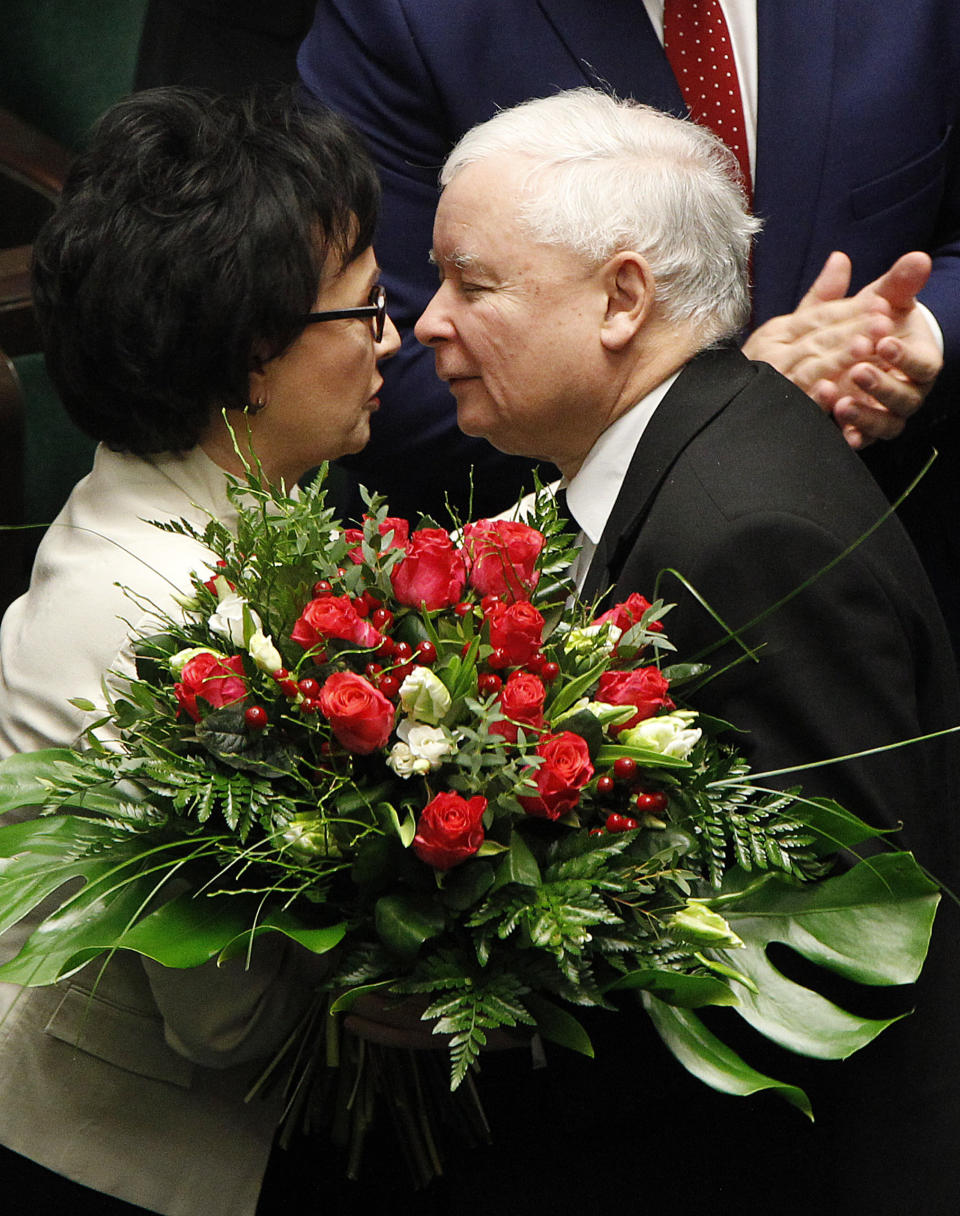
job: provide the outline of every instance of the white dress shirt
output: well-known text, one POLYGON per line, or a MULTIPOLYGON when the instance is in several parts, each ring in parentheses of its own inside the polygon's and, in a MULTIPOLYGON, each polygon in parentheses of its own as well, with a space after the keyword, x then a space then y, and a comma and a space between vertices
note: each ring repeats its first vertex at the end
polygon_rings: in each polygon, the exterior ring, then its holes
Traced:
POLYGON ((580 552, 571 570, 579 591, 582 587, 597 546, 627 475, 633 455, 643 433, 653 414, 680 373, 679 370, 666 379, 606 429, 597 440, 577 473, 566 486, 568 508, 580 529, 580 552))

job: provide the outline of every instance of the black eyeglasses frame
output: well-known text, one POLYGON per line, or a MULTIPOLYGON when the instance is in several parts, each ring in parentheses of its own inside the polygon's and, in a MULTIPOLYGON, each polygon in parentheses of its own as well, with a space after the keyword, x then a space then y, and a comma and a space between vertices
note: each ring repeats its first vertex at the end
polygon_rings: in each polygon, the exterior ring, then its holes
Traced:
POLYGON ((386 318, 386 288, 381 284, 375 284, 371 290, 368 305, 309 313, 304 319, 305 323, 314 323, 332 320, 358 318, 373 318, 373 334, 375 343, 382 342, 386 318))

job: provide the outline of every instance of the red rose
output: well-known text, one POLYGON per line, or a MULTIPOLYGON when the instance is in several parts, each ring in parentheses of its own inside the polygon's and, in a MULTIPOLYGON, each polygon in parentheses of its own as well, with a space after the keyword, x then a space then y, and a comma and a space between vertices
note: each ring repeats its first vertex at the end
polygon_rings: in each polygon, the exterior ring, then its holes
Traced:
MULTIPOLYGON (((595 624, 612 623, 624 632, 640 622, 644 613, 651 607, 650 602, 643 596, 637 593, 631 593, 625 602, 619 603, 596 619, 595 624)), ((651 632, 663 632, 663 624, 659 621, 651 621, 646 628, 651 632)))
POLYGON ((637 711, 627 722, 612 729, 618 732, 653 716, 662 709, 674 709, 675 705, 668 695, 669 683, 657 668, 652 666, 631 671, 617 672, 605 672, 600 678, 595 696, 596 701, 617 705, 634 705, 637 711))
POLYGON ((368 621, 359 615, 349 597, 327 595, 311 600, 303 610, 291 633, 291 638, 307 650, 322 646, 328 639, 336 638, 367 648, 375 647, 383 640, 382 636, 368 621))
MULTIPOLYGON (((408 540, 409 525, 407 520, 401 517, 386 517, 378 526, 378 531, 382 537, 392 532, 393 535, 388 548, 404 548, 408 540)), ((344 539, 356 547, 348 553, 348 557, 356 564, 361 564, 363 560, 361 546, 363 539, 363 533, 362 529, 351 528, 344 531, 344 539)))
POLYGON ((532 775, 537 787, 537 795, 520 795, 519 800, 527 814, 555 821, 578 804, 581 790, 593 776, 594 770, 587 745, 582 737, 569 731, 546 737, 536 748, 536 755, 543 757, 543 762, 532 775))
POLYGON ((406 557, 391 570, 391 581, 395 595, 402 604, 418 608, 422 605, 431 610, 448 607, 460 600, 466 578, 465 562, 462 554, 453 544, 449 536, 443 529, 425 528, 414 531, 406 547, 406 557))
POLYGON ((503 652, 507 666, 520 666, 528 662, 540 650, 544 620, 543 616, 527 601, 519 600, 509 604, 497 603, 488 616, 490 641, 494 649, 503 652))
POLYGON ((493 594, 509 600, 527 599, 539 580, 540 574, 534 567, 545 542, 543 534, 525 523, 486 519, 467 525, 464 530, 465 547, 470 563, 469 580, 471 585, 481 596, 493 594))
POLYGON ((421 812, 412 847, 419 858, 435 868, 445 870, 465 860, 477 852, 484 839, 482 819, 488 801, 478 794, 467 800, 455 793, 445 792, 435 796, 421 812))
POLYGON ((175 683, 174 692, 179 704, 196 721, 200 721, 201 713, 197 703, 198 696, 214 708, 220 708, 243 699, 247 693, 241 656, 237 655, 225 658, 206 651, 189 659, 182 668, 180 681, 175 683))
POLYGON ((389 738, 394 725, 395 707, 384 695, 364 678, 353 673, 335 672, 328 677, 319 693, 320 710, 330 723, 335 737, 349 751, 360 754, 369 754, 384 746, 389 738))
POLYGON ((542 727, 544 723, 543 710, 546 692, 544 684, 537 676, 527 672, 517 671, 511 673, 499 695, 500 709, 510 721, 505 720, 497 721, 490 726, 490 732, 501 735, 511 743, 517 742, 518 724, 535 728, 542 727))

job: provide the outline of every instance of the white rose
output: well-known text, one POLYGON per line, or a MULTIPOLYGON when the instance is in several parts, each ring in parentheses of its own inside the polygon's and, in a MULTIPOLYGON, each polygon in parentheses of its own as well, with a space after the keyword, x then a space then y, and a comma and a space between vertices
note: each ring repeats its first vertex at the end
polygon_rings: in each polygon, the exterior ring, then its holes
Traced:
POLYGON ((391 749, 386 760, 387 765, 400 777, 406 779, 414 775, 430 772, 430 764, 428 760, 416 757, 407 744, 403 742, 397 742, 391 749))
POLYGON ((442 728, 415 722, 406 718, 397 727, 397 735, 407 746, 415 759, 428 762, 429 770, 439 768, 445 758, 453 753, 456 747, 455 740, 442 728))
POLYGON ((418 666, 404 678, 399 690, 400 703, 404 712, 412 719, 437 725, 451 708, 451 697, 443 682, 428 667, 418 666))
POLYGON ((262 629, 262 623, 257 615, 240 595, 232 593, 220 599, 216 610, 208 619, 208 626, 211 631, 227 639, 236 647, 242 647, 244 643, 244 612, 248 614, 256 630, 262 629))
POLYGON ((647 719, 631 729, 621 733, 619 741, 631 746, 646 747, 675 758, 685 759, 701 737, 702 730, 690 726, 696 715, 693 711, 684 710, 647 719))

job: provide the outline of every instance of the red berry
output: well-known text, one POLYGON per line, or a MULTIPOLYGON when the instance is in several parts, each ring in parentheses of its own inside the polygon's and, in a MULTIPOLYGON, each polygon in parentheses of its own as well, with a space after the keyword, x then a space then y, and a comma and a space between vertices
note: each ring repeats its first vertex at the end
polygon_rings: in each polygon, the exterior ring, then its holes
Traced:
POLYGON ((534 674, 540 674, 546 661, 542 653, 537 653, 530 658, 525 665, 527 670, 534 674))
POLYGON ((494 594, 490 594, 483 597, 480 602, 481 611, 485 616, 490 613, 493 609, 500 601, 500 597, 494 594))
POLYGON ((558 677, 560 673, 560 669, 559 664, 553 661, 549 661, 543 663, 540 673, 541 677, 546 683, 550 683, 558 677))
POLYGON ((400 686, 400 681, 394 674, 389 674, 381 676, 377 684, 378 689, 383 695, 391 699, 395 698, 398 694, 400 686))
POLYGON ((282 692, 289 698, 295 698, 299 692, 298 684, 290 678, 279 681, 279 685, 282 692))
POLYGON ((413 670, 414 665, 411 661, 398 665, 392 669, 392 675, 402 682, 413 670))
POLYGON ((394 655, 398 644, 391 638, 385 636, 375 649, 376 654, 388 659, 394 655))
POLYGON ((272 673, 272 678, 279 683, 290 678, 290 673, 286 668, 281 666, 272 673))
POLYGON ((362 597, 367 604, 371 612, 382 609, 382 601, 373 593, 369 589, 362 592, 362 597))
POLYGON ((383 671, 383 667, 380 663, 374 662, 370 662, 365 665, 364 672, 367 677, 373 679, 383 671))
POLYGON ((502 669, 509 665, 509 657, 505 650, 497 648, 493 650, 487 660, 491 668, 502 669))
POLYGON ((597 790, 600 795, 607 795, 613 792, 615 788, 615 782, 612 776, 605 774, 598 778, 597 783, 597 790))
POLYGON ((668 797, 663 791, 648 791, 639 793, 636 798, 636 806, 639 811, 655 814, 663 813, 668 804, 668 797))
POLYGON ((614 762, 613 769, 615 777, 621 780, 631 780, 635 775, 637 767, 636 761, 628 757, 619 757, 614 762))
POLYGON ((262 706, 254 705, 247 708, 244 715, 247 726, 254 730, 261 730, 267 725, 269 718, 266 710, 262 706))
POLYGON ((299 707, 302 714, 311 716, 317 713, 320 708, 320 700, 313 698, 305 698, 301 703, 299 707))
POLYGON ((411 646, 405 642, 400 642, 395 645, 394 656, 398 662, 406 662, 412 658, 413 650, 411 646))
POLYGON ((454 611, 458 616, 465 617, 473 613, 474 605, 469 602, 461 601, 454 606, 454 611))
POLYGON ((364 597, 355 597, 350 601, 353 607, 358 616, 366 618, 370 613, 370 606, 364 597))
POLYGON ((379 606, 373 609, 371 617, 371 622, 376 629, 382 632, 389 628, 392 624, 394 619, 394 614, 389 609, 379 606))
POLYGON ((333 590, 332 585, 328 580, 318 580, 313 587, 313 594, 315 598, 320 598, 326 596, 331 595, 333 590))
POLYGON ((429 640, 423 640, 417 645, 414 657, 415 662, 422 665, 431 665, 437 661, 437 651, 433 642, 429 640))
POLYGON ((485 696, 498 693, 502 686, 502 680, 500 676, 494 673, 481 673, 478 678, 478 690, 481 695, 485 696))
POLYGON ((588 834, 591 836, 596 836, 604 834, 604 829, 600 828, 591 828, 588 834))
POLYGON ((606 820, 606 827, 609 832, 619 832, 636 829, 640 826, 636 819, 621 814, 611 813, 606 820))
POLYGON ((312 678, 308 677, 298 681, 297 687, 302 695, 306 698, 314 698, 318 695, 320 688, 319 682, 312 678))

